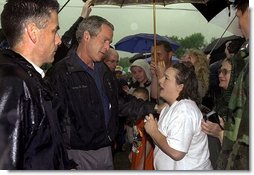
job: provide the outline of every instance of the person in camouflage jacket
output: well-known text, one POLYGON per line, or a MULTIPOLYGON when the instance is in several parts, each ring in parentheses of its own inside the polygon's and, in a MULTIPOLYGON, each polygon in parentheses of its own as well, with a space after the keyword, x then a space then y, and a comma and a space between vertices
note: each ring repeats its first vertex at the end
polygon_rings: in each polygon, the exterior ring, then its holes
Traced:
POLYGON ((244 62, 244 66, 241 70, 240 74, 236 80, 229 102, 228 109, 228 113, 225 122, 224 129, 224 135, 222 145, 222 149, 217 162, 217 169, 240 170, 249 170, 249 0, 235 0, 234 5, 237 10, 236 14, 239 19, 239 24, 246 41, 241 48, 237 54, 231 58, 235 69, 239 69, 237 62, 244 62))

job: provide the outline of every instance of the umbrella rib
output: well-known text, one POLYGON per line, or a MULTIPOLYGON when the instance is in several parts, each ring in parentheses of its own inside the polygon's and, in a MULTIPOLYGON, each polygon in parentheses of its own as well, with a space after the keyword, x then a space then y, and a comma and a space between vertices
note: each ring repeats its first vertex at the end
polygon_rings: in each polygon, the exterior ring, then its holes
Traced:
POLYGON ((122 0, 120 7, 122 7, 125 1, 126 0, 122 0))
POLYGON ((68 1, 63 5, 61 9, 59 9, 58 14, 62 11, 64 7, 68 4, 70 0, 66 0, 68 1))
POLYGON ((236 17, 236 14, 233 19, 231 21, 227 27, 224 31, 220 38, 216 43, 212 49, 209 54, 211 54, 215 48, 222 38, 227 30, 230 26, 236 17))

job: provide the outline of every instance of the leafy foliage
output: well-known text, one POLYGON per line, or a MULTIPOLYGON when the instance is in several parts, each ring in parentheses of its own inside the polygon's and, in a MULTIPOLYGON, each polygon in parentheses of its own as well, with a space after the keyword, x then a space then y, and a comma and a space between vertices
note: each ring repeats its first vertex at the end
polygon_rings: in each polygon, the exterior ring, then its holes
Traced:
POLYGON ((187 49, 192 48, 196 48, 201 50, 208 44, 206 43, 205 42, 205 37, 200 33, 195 33, 191 35, 184 38, 180 38, 177 36, 175 36, 169 37, 173 40, 177 42, 181 45, 180 48, 178 48, 175 54, 176 54, 176 57, 180 58, 184 54, 187 49))

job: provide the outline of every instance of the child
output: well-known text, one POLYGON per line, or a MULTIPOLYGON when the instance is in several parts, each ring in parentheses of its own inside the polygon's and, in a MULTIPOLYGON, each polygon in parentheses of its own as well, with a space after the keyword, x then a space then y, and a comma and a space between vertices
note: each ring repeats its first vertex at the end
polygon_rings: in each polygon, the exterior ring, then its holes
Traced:
MULTIPOLYGON (((129 158, 131 162, 131 169, 136 170, 153 170, 153 146, 152 142, 149 138, 144 129, 144 118, 141 118, 134 123, 133 130, 133 139, 131 152, 129 156, 129 158)), ((132 95, 139 99, 143 99, 145 101, 149 99, 149 93, 147 89, 143 87, 139 87, 134 90, 132 95)))

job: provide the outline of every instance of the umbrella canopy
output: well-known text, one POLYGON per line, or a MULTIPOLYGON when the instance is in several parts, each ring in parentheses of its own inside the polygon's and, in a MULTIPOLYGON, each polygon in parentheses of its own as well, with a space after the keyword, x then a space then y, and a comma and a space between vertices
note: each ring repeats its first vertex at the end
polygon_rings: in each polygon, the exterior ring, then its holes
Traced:
POLYGON ((231 36, 219 38, 216 39, 209 44, 208 43, 207 47, 203 50, 205 54, 210 54, 210 64, 212 64, 212 63, 222 59, 226 57, 225 52, 225 44, 229 41, 231 41, 230 48, 229 47, 228 50, 230 49, 231 54, 232 53, 236 53, 235 52, 240 49, 241 45, 244 43, 245 39, 241 37, 234 35, 231 36))
POLYGON ((230 32, 235 35, 240 36, 242 36, 241 30, 240 30, 238 22, 238 18, 236 18, 236 14, 235 16, 236 11, 231 4, 233 3, 229 0, 210 0, 205 4, 200 4, 192 3, 197 9, 207 20, 209 22, 225 29, 220 38, 216 40, 216 41, 211 49, 209 54, 211 54, 216 47, 220 47, 220 43, 224 43, 224 39, 222 39, 226 31, 230 32))
POLYGON ((242 36, 242 33, 239 27, 239 23, 238 19, 235 14, 236 14, 236 10, 231 4, 230 6, 225 8, 213 18, 210 22, 211 23, 216 25, 230 32, 235 35, 240 36, 242 36))
MULTIPOLYGON (((205 3, 209 0, 94 0, 94 5, 117 5, 121 7, 126 5, 130 5, 147 4, 152 4, 153 6, 153 20, 154 36, 153 34, 154 39, 154 48, 155 52, 153 53, 156 53, 156 43, 155 41, 157 40, 156 37, 156 16, 155 9, 156 11, 155 5, 163 5, 165 6, 169 4, 182 3, 205 3)), ((154 54, 154 59, 156 63, 157 61, 157 56, 158 55, 154 54)), ((84 1, 86 0, 82 0, 84 1)))
POLYGON ((193 6, 205 17, 208 22, 214 18, 217 14, 221 12, 221 11, 229 6, 229 0, 210 0, 206 3, 192 3, 193 6))
POLYGON ((205 3, 209 0, 94 0, 94 4, 97 5, 116 5, 121 7, 123 6, 130 5, 147 4, 151 4, 155 3, 156 4, 165 6, 169 4, 178 3, 205 3))
MULTIPOLYGON (((152 46, 154 46, 154 34, 140 33, 139 34, 131 35, 125 37, 118 41, 115 45, 115 49, 118 50, 134 53, 150 53, 151 51, 152 46)), ((174 52, 176 49, 180 47, 180 46, 181 45, 176 42, 165 36, 161 36, 157 34, 156 35, 156 41, 166 41, 170 45, 174 52)))
POLYGON ((224 52, 225 47, 225 43, 228 41, 243 39, 241 37, 234 35, 230 36, 221 38, 218 38, 213 41, 209 44, 208 44, 204 50, 204 53, 208 54, 209 53, 213 50, 213 52, 215 52, 219 50, 220 51, 224 52))

